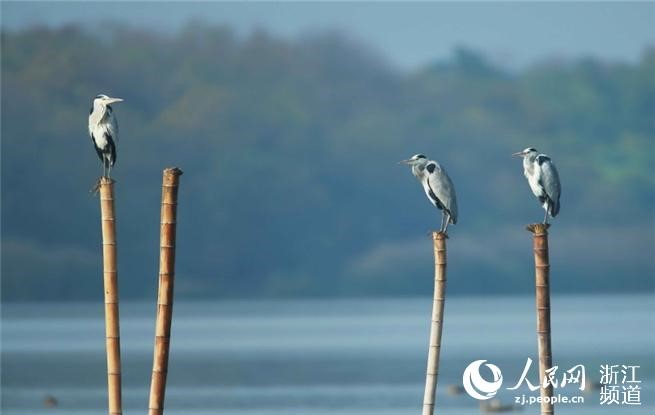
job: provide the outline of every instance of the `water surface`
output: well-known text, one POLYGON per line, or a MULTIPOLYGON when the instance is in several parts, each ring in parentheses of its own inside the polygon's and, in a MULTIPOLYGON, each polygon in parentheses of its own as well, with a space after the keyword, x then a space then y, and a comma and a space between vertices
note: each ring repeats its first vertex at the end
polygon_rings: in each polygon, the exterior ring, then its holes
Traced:
MULTIPOLYGON (((422 401, 431 301, 430 297, 395 300, 322 300, 179 302, 175 305, 166 407, 167 415, 232 414, 236 415, 301 414, 342 414, 347 415, 419 413, 422 401)), ((2 413, 8 415, 75 414, 106 414, 103 304, 7 304, 2 310, 2 413), (60 402, 57 408, 44 408, 43 399, 50 394, 60 402)), ((552 317, 554 362, 564 370, 584 363, 588 381, 598 382, 600 364, 638 364, 642 389, 641 406, 600 406, 598 389, 586 394, 584 405, 558 405, 558 414, 654 414, 655 368, 655 299, 653 295, 554 297, 552 317)), ((449 415, 478 413, 479 402, 465 395, 450 396, 446 385, 460 384, 463 370, 472 360, 487 359, 502 369, 505 382, 498 397, 508 405, 516 393, 503 389, 517 382, 528 357, 537 362, 534 299, 517 297, 471 298, 454 297, 447 300, 438 395, 440 414, 449 415)), ((146 412, 152 359, 155 307, 149 303, 125 303, 121 305, 121 329, 125 414, 146 412)), ((525 413, 538 413, 537 406, 523 408, 525 413)), ((576 388, 566 388, 567 395, 577 394, 576 388)))

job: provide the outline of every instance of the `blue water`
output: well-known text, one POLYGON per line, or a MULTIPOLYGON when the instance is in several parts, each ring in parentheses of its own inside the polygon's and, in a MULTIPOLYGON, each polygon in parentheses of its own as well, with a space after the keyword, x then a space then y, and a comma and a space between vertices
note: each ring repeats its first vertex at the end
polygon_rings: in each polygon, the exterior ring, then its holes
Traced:
MULTIPOLYGON (((179 302, 175 306, 166 406, 166 414, 203 415, 341 414, 348 415, 383 414, 420 414, 426 359, 431 298, 393 300, 329 300, 179 302)), ((2 307, 2 413, 8 415, 75 414, 106 414, 106 387, 103 304, 9 304, 2 307), (58 402, 57 408, 44 408, 44 396, 54 396, 58 402)), ((552 299, 553 359, 562 371, 580 363, 586 366, 587 382, 598 382, 600 364, 640 364, 637 374, 642 386, 641 406, 600 406, 598 389, 584 394, 585 404, 558 404, 557 414, 655 414, 655 295, 611 296, 557 297, 552 299)), ((466 395, 448 395, 447 385, 461 385, 462 370, 473 360, 487 359, 501 368, 505 382, 498 398, 505 404, 512 404, 514 392, 503 390, 517 382, 528 356, 537 362, 534 299, 517 297, 469 298, 454 297, 447 299, 438 394, 439 415, 479 414, 479 402, 466 395)), ((123 303, 121 309, 124 414, 146 413, 152 359, 155 307, 150 303, 123 303)), ((522 413, 538 413, 538 406, 525 406, 522 413)), ((580 392, 571 385, 564 390, 568 396, 580 392)))

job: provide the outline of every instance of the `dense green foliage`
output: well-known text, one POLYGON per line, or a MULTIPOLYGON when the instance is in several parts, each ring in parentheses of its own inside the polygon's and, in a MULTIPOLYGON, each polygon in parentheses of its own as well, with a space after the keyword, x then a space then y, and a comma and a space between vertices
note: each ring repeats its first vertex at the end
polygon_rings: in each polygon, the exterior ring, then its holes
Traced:
POLYGON ((114 108, 122 128, 116 167, 120 282, 123 297, 153 297, 156 285, 160 181, 161 169, 173 165, 183 168, 180 206, 177 290, 180 296, 429 295, 431 288, 431 244, 425 233, 438 226, 439 217, 406 167, 395 163, 419 151, 441 161, 457 185, 461 222, 451 229, 449 291, 457 294, 532 292, 531 244, 522 224, 542 219, 542 211, 523 180, 521 162, 508 155, 531 145, 554 157, 563 181, 562 210, 552 229, 553 285, 556 292, 653 289, 655 266, 647 254, 655 242, 654 222, 655 192, 655 51, 649 50, 637 64, 603 62, 592 59, 543 63, 513 74, 488 64, 483 55, 467 49, 456 50, 452 59, 409 74, 399 72, 363 46, 331 32, 286 42, 259 31, 241 39, 227 28, 195 25, 172 37, 122 28, 106 38, 96 38, 75 27, 2 32, 2 295, 4 299, 95 299, 101 292, 98 199, 87 192, 102 170, 85 130, 91 98, 101 92, 126 99, 114 108))

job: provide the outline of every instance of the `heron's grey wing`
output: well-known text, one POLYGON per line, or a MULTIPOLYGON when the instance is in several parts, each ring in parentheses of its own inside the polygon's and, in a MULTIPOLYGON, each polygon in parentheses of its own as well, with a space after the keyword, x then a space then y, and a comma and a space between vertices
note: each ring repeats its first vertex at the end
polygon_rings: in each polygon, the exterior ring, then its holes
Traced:
POLYGON ((107 132, 116 144, 119 140, 119 129, 117 119, 115 115, 113 114, 113 110, 109 109, 108 114, 109 119, 107 125, 107 132))
POLYGON ((430 188, 441 204, 449 213, 453 224, 457 223, 458 212, 455 189, 453 184, 450 178, 444 169, 437 166, 428 173, 428 183, 430 188))
POLYGON ((114 142, 111 138, 108 139, 108 143, 110 158, 110 163, 113 167, 116 162, 117 155, 116 150, 116 146, 114 142))
POLYGON ((552 160, 548 156, 540 155, 536 158, 540 169, 539 181, 546 194, 553 204, 552 216, 556 216, 559 211, 560 203, 561 185, 558 172, 552 160))

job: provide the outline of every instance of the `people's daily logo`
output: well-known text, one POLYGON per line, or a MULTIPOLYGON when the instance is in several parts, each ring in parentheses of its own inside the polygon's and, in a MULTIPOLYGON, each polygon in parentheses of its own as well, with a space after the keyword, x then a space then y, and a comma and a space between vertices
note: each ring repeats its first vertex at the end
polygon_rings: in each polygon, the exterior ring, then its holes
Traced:
MULTIPOLYGON (((513 396, 515 405, 539 405, 543 403, 558 404, 582 404, 586 401, 583 395, 588 382, 586 370, 584 364, 577 364, 568 369, 564 370, 557 365, 544 369, 541 378, 536 382, 529 380, 529 373, 532 366, 532 359, 528 357, 519 379, 514 386, 505 389, 519 394, 513 396), (571 393, 573 388, 577 389, 571 393)), ((638 370, 642 366, 631 364, 602 364, 600 368, 600 405, 641 405, 642 381, 639 377, 638 370)), ((484 360, 477 360, 472 362, 465 368, 462 380, 465 391, 473 398, 479 400, 487 400, 493 398, 501 388, 503 381, 503 377, 500 368, 484 360)))
POLYGON ((497 366, 490 363, 485 363, 487 360, 476 360, 467 366, 463 374, 463 386, 467 393, 472 397, 479 400, 485 400, 493 398, 501 387, 503 379, 501 371, 497 366), (485 380, 480 373, 480 369, 483 364, 490 370, 493 380, 489 381, 485 380))

